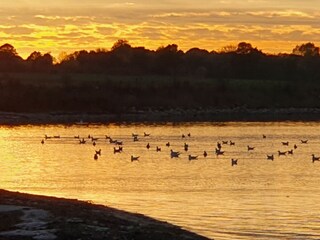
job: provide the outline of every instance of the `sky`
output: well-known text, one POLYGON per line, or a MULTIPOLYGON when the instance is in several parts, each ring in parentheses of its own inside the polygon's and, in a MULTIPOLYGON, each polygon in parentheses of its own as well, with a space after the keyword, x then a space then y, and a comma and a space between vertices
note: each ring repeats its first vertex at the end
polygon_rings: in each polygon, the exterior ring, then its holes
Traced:
POLYGON ((155 49, 175 42, 183 52, 194 47, 218 51, 228 45, 236 45, 240 42, 245 41, 267 53, 278 53, 291 52, 296 45, 308 42, 312 42, 319 46, 320 42, 320 0, 161 0, 122 0, 118 1, 108 0, 56 0, 52 1, 34 0, 0 0, 0 44, 9 43, 15 47, 19 55, 25 58, 34 50, 44 53, 49 52, 58 59, 62 52, 71 53, 78 50, 94 50, 99 48, 110 49, 118 39, 126 39, 134 47, 143 46, 149 49, 155 49))

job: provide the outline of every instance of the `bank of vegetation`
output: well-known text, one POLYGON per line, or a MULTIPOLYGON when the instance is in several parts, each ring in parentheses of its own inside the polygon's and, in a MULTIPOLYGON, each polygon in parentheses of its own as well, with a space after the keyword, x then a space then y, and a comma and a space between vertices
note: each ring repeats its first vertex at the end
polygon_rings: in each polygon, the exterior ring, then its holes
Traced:
POLYGON ((122 113, 143 110, 193 109, 197 110, 245 108, 251 109, 302 108, 318 108, 320 97, 320 63, 319 48, 311 43, 302 44, 294 48, 291 54, 282 54, 274 55, 266 54, 254 47, 249 43, 242 42, 235 46, 229 46, 217 52, 196 48, 183 52, 174 44, 162 47, 154 51, 141 47, 132 47, 126 40, 118 40, 110 50, 99 49, 94 51, 81 50, 65 56, 62 60, 57 63, 49 53, 44 54, 35 51, 26 59, 22 59, 11 44, 6 44, 0 47, 0 111, 19 112, 49 112, 58 111, 67 112, 122 113))

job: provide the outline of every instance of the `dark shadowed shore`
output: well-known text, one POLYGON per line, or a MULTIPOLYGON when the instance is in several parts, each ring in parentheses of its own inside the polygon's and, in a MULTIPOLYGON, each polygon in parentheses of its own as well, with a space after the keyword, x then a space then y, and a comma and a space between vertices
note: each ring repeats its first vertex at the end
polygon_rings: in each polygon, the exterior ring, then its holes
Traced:
POLYGON ((71 199, 67 199, 34 195, 0 190, 0 240, 35 239, 64 239, 68 240, 79 239, 87 239, 98 240, 102 239, 127 240, 149 240, 192 240, 204 240, 208 238, 189 232, 171 224, 153 219, 140 214, 135 214, 100 205, 90 204, 92 203, 71 199))
POLYGON ((202 110, 187 110, 179 109, 163 111, 139 111, 115 114, 109 113, 88 113, 66 112, 36 113, 20 113, 0 112, 0 124, 5 125, 45 124, 78 124, 82 123, 97 124, 120 123, 150 122, 154 123, 171 122, 216 122, 239 121, 261 122, 284 121, 320 121, 320 108, 296 108, 274 109, 253 109, 237 108, 235 109, 224 109, 202 110))

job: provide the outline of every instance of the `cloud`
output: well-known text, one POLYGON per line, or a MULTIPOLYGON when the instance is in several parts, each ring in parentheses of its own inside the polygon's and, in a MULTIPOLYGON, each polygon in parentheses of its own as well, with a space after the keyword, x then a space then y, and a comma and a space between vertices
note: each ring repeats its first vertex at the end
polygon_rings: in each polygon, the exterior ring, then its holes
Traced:
POLYGON ((271 3, 275 4, 275 0, 265 1, 239 0, 211 1, 203 0, 195 1, 169 0, 153 2, 145 0, 131 1, 104 1, 100 0, 82 1, 76 6, 77 1, 71 0, 63 1, 66 5, 62 5, 62 0, 57 0, 53 3, 43 4, 43 1, 28 1, 19 1, 20 6, 10 3, 0 9, 0 36, 2 40, 11 43, 25 55, 33 46, 37 50, 50 51, 57 55, 62 51, 70 51, 84 49, 110 48, 117 39, 127 39, 134 46, 142 45, 154 49, 162 45, 173 43, 178 43, 180 48, 186 50, 193 47, 206 48, 210 50, 217 49, 229 44, 236 44, 241 41, 263 44, 259 47, 264 51, 264 47, 270 51, 279 51, 280 47, 287 51, 284 43, 294 43, 291 49, 300 42, 312 41, 317 43, 320 30, 320 10, 318 1, 310 0, 305 2, 305 7, 297 8, 302 5, 295 0, 295 4, 288 0, 279 1, 278 8, 271 7, 271 3), (313 8, 309 7, 313 4, 313 8))

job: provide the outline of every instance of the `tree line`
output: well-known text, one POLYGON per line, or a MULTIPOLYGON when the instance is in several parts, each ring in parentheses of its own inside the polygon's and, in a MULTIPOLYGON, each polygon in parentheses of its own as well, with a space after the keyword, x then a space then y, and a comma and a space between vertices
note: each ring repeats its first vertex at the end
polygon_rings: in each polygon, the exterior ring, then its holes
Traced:
POLYGON ((60 62, 56 63, 50 53, 43 54, 37 51, 32 52, 25 60, 18 55, 15 48, 9 44, 5 44, 0 47, 0 72, 28 72, 37 73, 41 72, 52 73, 89 73, 113 75, 146 76, 146 75, 169 76, 186 76, 207 78, 240 79, 261 79, 284 80, 317 80, 320 76, 320 63, 319 48, 312 43, 307 43, 297 46, 293 49, 291 54, 281 54, 273 55, 264 53, 260 50, 252 46, 250 43, 242 42, 235 46, 226 46, 219 52, 196 48, 192 48, 185 52, 179 50, 177 44, 172 44, 153 50, 149 50, 143 47, 133 47, 125 40, 119 40, 113 46, 111 50, 99 49, 92 51, 81 50, 65 56, 60 62))
POLYGON ((149 50, 142 47, 133 47, 125 40, 118 40, 110 50, 99 49, 94 51, 81 50, 65 56, 60 62, 56 62, 50 53, 33 52, 26 59, 22 59, 11 44, 0 45, 0 111, 21 112, 49 112, 53 111, 74 112, 96 112, 125 113, 136 111, 161 111, 171 109, 181 110, 194 109, 205 111, 209 109, 242 108, 260 109, 265 108, 320 108, 320 63, 319 48, 312 43, 306 43, 295 47, 291 54, 282 54, 274 55, 266 54, 254 47, 250 43, 242 42, 235 46, 228 46, 217 52, 197 48, 193 48, 185 52, 179 50, 177 45, 173 44, 154 50, 149 50))

